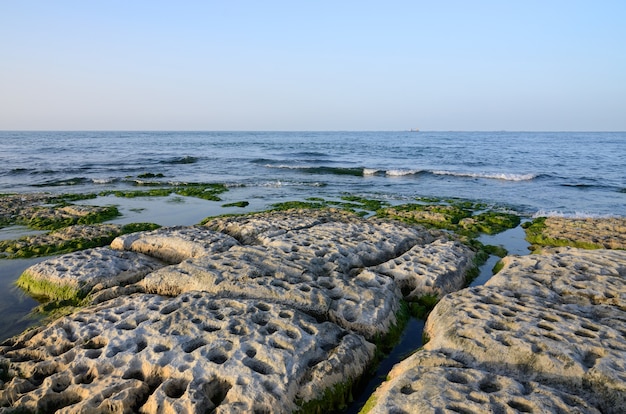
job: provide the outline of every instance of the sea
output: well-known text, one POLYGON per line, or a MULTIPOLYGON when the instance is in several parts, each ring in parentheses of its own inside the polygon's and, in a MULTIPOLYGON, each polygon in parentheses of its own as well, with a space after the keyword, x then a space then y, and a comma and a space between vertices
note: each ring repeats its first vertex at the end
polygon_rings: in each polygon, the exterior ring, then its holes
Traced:
MULTIPOLYGON (((0 131, 0 193, 97 193, 107 190, 141 189, 141 186, 178 183, 222 183, 230 189, 221 197, 226 200, 251 202, 248 211, 268 208, 272 203, 313 197, 336 198, 347 194, 387 200, 393 203, 410 202, 417 197, 469 199, 503 207, 527 216, 554 215, 577 217, 626 216, 626 132, 432 132, 426 131, 366 132, 27 132, 0 131)), ((165 212, 162 224, 175 224, 170 222, 165 212)))

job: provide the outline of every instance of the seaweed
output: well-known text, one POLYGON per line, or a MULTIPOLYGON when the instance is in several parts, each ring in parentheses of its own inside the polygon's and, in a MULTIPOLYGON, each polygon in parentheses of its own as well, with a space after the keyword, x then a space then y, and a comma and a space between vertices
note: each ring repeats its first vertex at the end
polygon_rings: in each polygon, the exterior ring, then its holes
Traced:
POLYGON ((531 221, 523 223, 522 226, 525 230, 526 234, 526 240, 533 245, 530 249, 536 250, 537 246, 567 247, 572 247, 592 250, 595 249, 601 249, 605 247, 601 244, 560 238, 551 238, 545 234, 546 226, 545 222, 547 218, 545 217, 539 217, 531 221))
MULTIPOLYGON (((99 223, 109 220, 121 215, 116 206, 108 206, 106 207, 101 207, 92 212, 86 214, 82 216, 70 215, 45 214, 50 210, 47 208, 40 208, 36 210, 34 215, 30 219, 26 221, 26 225, 31 228, 39 230, 55 230, 77 224, 86 224, 84 225, 99 223)), ((53 209, 57 211, 59 207, 64 207, 67 205, 60 205, 53 209)))
MULTIPOLYGON (((496 234, 508 229, 515 228, 520 224, 521 218, 515 214, 498 211, 484 211, 486 205, 469 201, 452 199, 443 201, 435 199, 427 199, 428 202, 416 203, 410 203, 377 210, 377 217, 400 220, 409 224, 418 224, 428 227, 452 231, 460 235, 472 238, 482 233, 487 234, 496 234)), ((424 199, 417 199, 423 202, 424 199)))
POLYGON ((12 259, 19 258, 25 258, 46 256, 65 253, 108 245, 112 242, 114 238, 120 235, 141 231, 147 231, 156 229, 161 226, 153 223, 131 223, 123 226, 118 231, 114 231, 95 237, 88 239, 82 237, 66 239, 67 238, 59 238, 57 243, 45 244, 37 243, 35 238, 31 236, 23 237, 17 240, 8 240, 0 241, 0 253, 2 253, 4 258, 12 259))
POLYGON ((237 207, 244 208, 248 206, 250 202, 246 201, 237 201, 239 202, 235 202, 224 204, 221 206, 225 208, 228 207, 237 207))

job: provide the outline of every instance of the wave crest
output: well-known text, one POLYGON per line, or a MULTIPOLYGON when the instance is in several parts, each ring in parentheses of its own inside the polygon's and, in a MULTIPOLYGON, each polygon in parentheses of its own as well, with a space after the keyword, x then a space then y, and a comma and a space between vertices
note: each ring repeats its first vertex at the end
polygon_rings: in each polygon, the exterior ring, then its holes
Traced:
POLYGON ((529 181, 535 179, 538 175, 530 173, 526 174, 504 173, 492 173, 482 172, 478 173, 462 172, 458 172, 442 170, 432 171, 433 174, 438 175, 445 175, 461 177, 478 178, 495 179, 507 181, 529 181))

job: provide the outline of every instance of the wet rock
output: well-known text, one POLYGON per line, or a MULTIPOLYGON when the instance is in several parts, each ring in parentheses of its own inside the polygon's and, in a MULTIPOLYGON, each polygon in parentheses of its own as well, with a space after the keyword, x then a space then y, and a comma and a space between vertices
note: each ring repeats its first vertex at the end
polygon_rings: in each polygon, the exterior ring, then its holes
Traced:
POLYGON ((361 375, 374 356, 374 345, 332 323, 322 322, 292 308, 263 301, 214 299, 206 292, 193 292, 170 298, 144 294, 120 297, 60 319, 47 327, 13 338, 0 346, 0 355, 12 363, 29 382, 27 388, 18 377, 8 381, 0 393, 0 405, 11 403, 13 408, 40 411, 53 407, 74 412, 155 412, 202 413, 215 409, 219 412, 291 412, 297 408, 297 402, 305 402, 321 398, 325 390, 352 380, 361 375))

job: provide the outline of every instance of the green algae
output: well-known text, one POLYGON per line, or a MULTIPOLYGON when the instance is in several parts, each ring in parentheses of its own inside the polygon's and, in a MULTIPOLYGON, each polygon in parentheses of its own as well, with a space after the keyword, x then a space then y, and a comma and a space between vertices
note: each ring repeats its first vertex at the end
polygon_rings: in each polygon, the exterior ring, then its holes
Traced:
POLYGON ((59 285, 48 281, 35 278, 27 271, 26 271, 20 275, 20 276, 15 283, 19 287, 32 296, 37 299, 49 299, 63 301, 68 301, 77 304, 86 296, 86 292, 83 292, 79 289, 65 285, 59 285))
MULTIPOLYGON (((33 216, 25 223, 28 227, 39 230, 55 230, 73 225, 86 225, 105 222, 121 215, 116 206, 108 206, 106 207, 101 207, 99 211, 90 212, 83 216, 58 217, 54 216, 51 217, 44 214, 41 215, 37 214, 37 209, 33 216)), ((65 205, 58 205, 55 209, 65 207, 65 205)), ((44 208, 40 208, 42 211, 44 208)))
MULTIPOLYGON (((81 250, 109 245, 115 238, 121 235, 141 231, 155 230, 161 226, 153 223, 131 223, 123 226, 117 231, 113 231, 93 238, 87 239, 83 237, 69 238, 59 238, 58 243, 48 244, 36 243, 37 236, 28 236, 15 240, 8 240, 0 241, 0 257, 9 259, 39 257, 72 252, 81 250)), ((55 235, 53 231, 50 235, 55 235)))
POLYGON ((358 215, 363 216, 373 213, 389 205, 387 202, 379 200, 366 198, 347 194, 340 197, 340 200, 329 200, 319 197, 311 197, 307 198, 303 201, 290 201, 272 204, 271 209, 275 211, 283 211, 293 209, 314 209, 335 208, 354 213, 358 215))
POLYGON ((545 234, 546 226, 545 222, 547 218, 545 217, 539 217, 531 221, 522 224, 522 226, 525 230, 526 234, 526 240, 533 245, 530 249, 536 250, 537 246, 562 247, 573 247, 591 250, 604 248, 603 244, 598 244, 589 242, 585 242, 568 239, 556 238, 551 238, 545 234))
POLYGON ((223 184, 209 183, 191 183, 169 186, 164 186, 160 182, 150 183, 142 182, 141 184, 137 183, 135 185, 146 186, 159 186, 162 188, 154 188, 146 190, 109 190, 98 193, 99 196, 106 196, 113 195, 117 197, 124 198, 151 197, 166 197, 175 194, 180 196, 200 198, 210 201, 222 201, 218 195, 228 191, 227 187, 223 184))
POLYGON ((347 404, 353 400, 353 395, 354 381, 348 379, 347 381, 341 382, 325 390, 323 394, 320 398, 306 402, 296 401, 298 407, 295 412, 299 414, 325 414, 331 412, 336 412, 347 409, 347 404))
POLYGON ((377 217, 399 220, 409 224, 417 224, 432 228, 448 230, 467 237, 476 237, 480 234, 496 234, 508 229, 517 227, 521 223, 521 218, 515 214, 493 210, 485 211, 486 205, 465 200, 458 200, 418 199, 419 203, 410 203, 377 210, 377 217))
POLYGON ((250 202, 246 201, 237 201, 239 202, 235 202, 224 204, 221 206, 225 208, 228 207, 235 207, 244 208, 248 206, 250 202))

